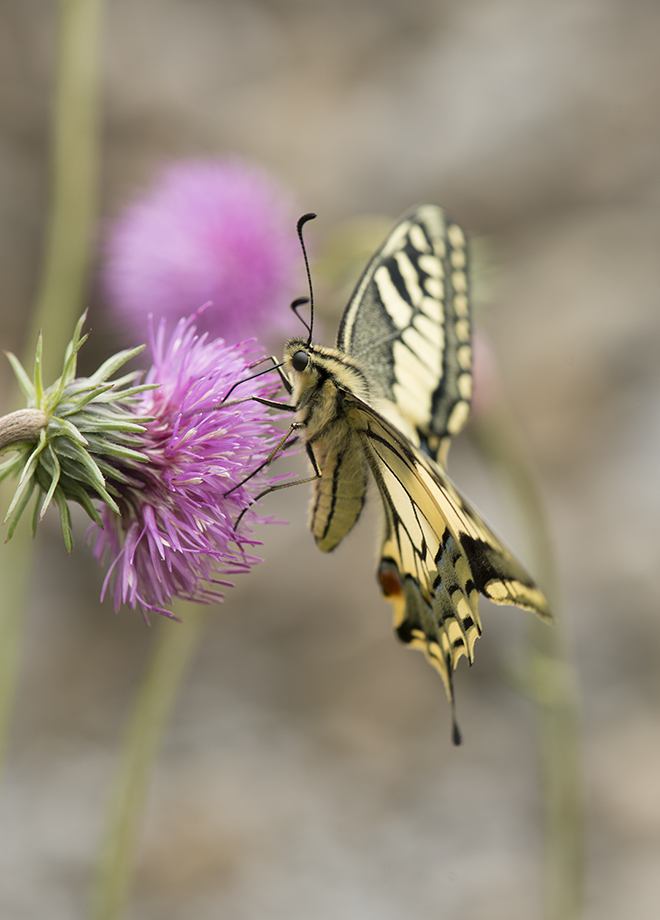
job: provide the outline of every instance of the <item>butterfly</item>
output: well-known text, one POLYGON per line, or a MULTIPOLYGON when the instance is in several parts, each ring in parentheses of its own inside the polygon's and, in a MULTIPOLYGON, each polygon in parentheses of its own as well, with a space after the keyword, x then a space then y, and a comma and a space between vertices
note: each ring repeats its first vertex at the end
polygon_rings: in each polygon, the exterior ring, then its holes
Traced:
MULTIPOLYGON (((384 531, 377 577, 384 597, 393 604, 395 633, 405 644, 421 650, 442 678, 452 712, 454 743, 461 743, 455 713, 452 673, 462 655, 472 664, 475 642, 482 630, 478 607, 479 593, 498 604, 510 604, 533 611, 546 621, 553 620, 546 600, 532 578, 452 484, 445 470, 449 440, 463 428, 469 416, 472 387, 472 360, 467 241, 462 229, 438 207, 427 203, 401 218, 365 268, 341 319, 335 349, 313 344, 311 323, 308 338, 292 338, 285 346, 283 369, 296 418, 291 428, 302 440, 314 472, 314 488, 310 524, 318 548, 326 552, 333 550, 356 524, 364 505, 370 479, 375 482, 384 510, 384 531)), ((299 237, 303 221, 316 215, 306 215, 298 222, 299 237)))

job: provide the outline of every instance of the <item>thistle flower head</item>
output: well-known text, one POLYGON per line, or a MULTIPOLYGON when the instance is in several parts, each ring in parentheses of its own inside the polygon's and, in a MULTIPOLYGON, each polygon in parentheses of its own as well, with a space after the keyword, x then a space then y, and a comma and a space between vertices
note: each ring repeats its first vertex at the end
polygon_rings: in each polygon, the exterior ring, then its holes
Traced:
POLYGON ((172 323, 211 300, 211 307, 197 321, 198 329, 233 342, 254 334, 258 327, 261 338, 290 331, 294 322, 287 307, 302 269, 295 231, 295 218, 292 200, 264 171, 237 160, 186 160, 166 167, 151 190, 131 204, 110 228, 106 246, 106 261, 102 278, 103 291, 111 309, 127 329, 142 336, 146 333, 148 315, 166 318, 172 323))
POLYGON ((230 584, 217 576, 245 572, 258 560, 245 549, 256 544, 251 534, 251 525, 262 520, 250 506, 256 493, 264 487, 265 473, 243 482, 271 453, 282 433, 274 426, 266 408, 249 396, 272 397, 279 385, 271 375, 249 379, 255 372, 251 368, 263 353, 250 341, 231 346, 196 333, 194 317, 179 322, 168 341, 163 320, 152 338, 154 362, 145 382, 156 387, 142 392, 136 411, 151 418, 140 438, 140 448, 148 462, 126 469, 127 481, 117 501, 121 514, 116 516, 108 506, 101 510, 102 526, 94 525, 89 533, 97 559, 111 562, 103 591, 111 590, 116 608, 123 604, 167 613, 165 606, 174 596, 204 602, 222 599, 221 587, 230 584), (234 530, 236 519, 243 514, 238 533, 234 530))
POLYGON ((251 476, 268 458, 282 436, 265 406, 250 397, 271 398, 280 386, 275 375, 254 376, 263 351, 251 341, 230 346, 196 333, 195 316, 180 321, 167 339, 164 319, 152 337, 153 363, 143 384, 136 384, 136 372, 113 382, 107 379, 142 348, 125 351, 108 360, 91 378, 75 378, 76 356, 86 337, 81 337, 82 320, 78 324, 60 380, 44 391, 40 377, 40 344, 32 382, 14 356, 9 357, 28 399, 28 409, 0 420, 0 450, 10 447, 14 453, 0 468, 0 478, 18 474, 19 483, 7 516, 10 536, 34 492, 38 493, 33 526, 54 500, 59 507, 66 546, 72 547, 71 524, 68 502, 77 501, 94 521, 89 534, 97 558, 110 564, 102 592, 111 591, 117 609, 122 603, 168 614, 166 605, 175 597, 204 602, 222 599, 223 576, 248 571, 258 559, 248 551, 255 544, 251 527, 261 519, 250 505, 269 480, 263 471, 251 476))

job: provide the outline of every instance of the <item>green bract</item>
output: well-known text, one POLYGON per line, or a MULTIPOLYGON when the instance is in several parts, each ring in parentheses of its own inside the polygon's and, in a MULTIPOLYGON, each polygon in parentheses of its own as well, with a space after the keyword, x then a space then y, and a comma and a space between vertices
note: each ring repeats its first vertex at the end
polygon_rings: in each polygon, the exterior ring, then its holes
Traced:
POLYGON ((33 533, 53 499, 58 506, 65 543, 69 552, 73 544, 68 501, 77 501, 95 522, 101 526, 101 519, 92 499, 100 499, 114 511, 120 513, 114 498, 118 493, 114 484, 128 481, 122 469, 147 462, 146 455, 130 447, 149 419, 136 416, 133 410, 137 395, 154 385, 132 385, 142 372, 133 372, 113 381, 108 381, 126 362, 143 350, 144 346, 122 351, 110 358, 89 378, 76 378, 77 355, 88 335, 81 336, 85 313, 79 321, 65 355, 62 375, 49 388, 43 389, 41 374, 42 341, 40 336, 36 349, 34 378, 32 382, 14 354, 7 355, 27 400, 27 409, 42 410, 44 425, 29 436, 8 445, 14 454, 0 466, 0 480, 18 474, 19 482, 5 519, 10 537, 35 490, 37 494, 32 522, 33 533))

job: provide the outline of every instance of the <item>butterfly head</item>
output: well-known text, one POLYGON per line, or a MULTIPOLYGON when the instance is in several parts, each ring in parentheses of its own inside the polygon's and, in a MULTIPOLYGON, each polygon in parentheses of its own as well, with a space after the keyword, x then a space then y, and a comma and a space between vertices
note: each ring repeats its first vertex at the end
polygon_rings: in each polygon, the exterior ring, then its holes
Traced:
POLYGON ((357 364, 350 358, 337 349, 314 345, 301 338, 292 338, 285 346, 283 362, 284 370, 292 386, 294 404, 299 409, 312 403, 318 408, 323 402, 329 407, 331 402, 336 407, 337 400, 341 400, 340 394, 348 393, 362 399, 368 398, 368 388, 366 378, 357 364))
POLYGON ((321 383, 321 375, 317 360, 318 347, 313 345, 301 338, 296 337, 290 340, 285 346, 283 362, 284 370, 291 383, 296 401, 297 403, 300 396, 304 391, 317 388, 321 383))

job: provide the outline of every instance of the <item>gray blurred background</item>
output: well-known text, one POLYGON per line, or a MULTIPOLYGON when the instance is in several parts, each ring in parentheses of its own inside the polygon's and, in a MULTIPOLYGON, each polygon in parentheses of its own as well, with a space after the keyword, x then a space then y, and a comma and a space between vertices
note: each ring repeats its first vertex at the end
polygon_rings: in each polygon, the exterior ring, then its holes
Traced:
MULTIPOLYGON (((660 6, 649 0, 388 0, 111 0, 104 31, 102 221, 116 214, 159 165, 175 157, 237 153, 262 163, 296 191, 302 209, 319 212, 312 232, 318 245, 343 221, 365 213, 394 217, 417 201, 441 203, 474 236, 488 237, 490 302, 478 314, 496 349, 508 395, 537 468, 558 553, 565 625, 578 671, 588 822, 587 920, 656 920, 660 898, 660 638, 658 592, 660 496, 660 6)), ((136 920, 308 920, 532 920, 541 916, 541 801, 534 705, 513 689, 508 669, 525 648, 527 613, 483 605, 484 630, 473 670, 462 664, 456 679, 463 748, 450 746, 448 710, 439 678, 421 658, 397 644, 374 578, 375 526, 369 515, 333 556, 320 555, 306 529, 307 490, 304 486, 269 499, 268 509, 292 523, 263 531, 265 562, 210 613, 204 642, 182 692, 153 785, 130 916, 136 920)), ((0 818, 0 916, 17 920, 85 917, 105 802, 126 715, 149 649, 150 635, 137 614, 97 603, 102 575, 84 544, 81 518, 74 556, 67 560, 54 514, 38 534, 38 561, 0 818)), ((48 133, 55 53, 55 4, 41 0, 0 0, 0 342, 18 351, 38 279, 48 193, 48 133)), ((510 508, 467 437, 453 448, 449 471, 525 557, 510 508)), ((95 348, 104 347, 103 318, 91 289, 99 335, 95 348)))

